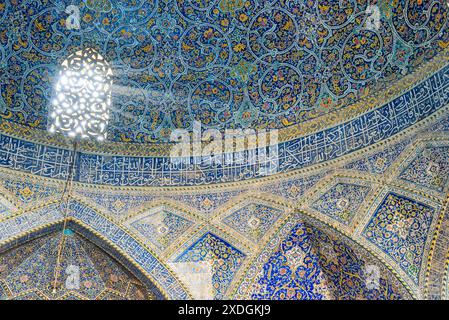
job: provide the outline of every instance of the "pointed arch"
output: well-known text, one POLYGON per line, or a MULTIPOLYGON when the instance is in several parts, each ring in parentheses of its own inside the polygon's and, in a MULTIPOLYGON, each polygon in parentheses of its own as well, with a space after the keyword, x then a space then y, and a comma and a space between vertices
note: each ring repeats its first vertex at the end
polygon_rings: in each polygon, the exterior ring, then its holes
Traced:
MULTIPOLYGON (((79 232, 105 251, 109 253, 118 261, 129 268, 131 272, 143 282, 151 286, 160 293, 159 298, 184 300, 192 298, 190 294, 185 288, 183 284, 175 277, 173 272, 151 251, 128 233, 123 228, 80 202, 72 201, 69 206, 69 216, 68 223, 69 227, 79 232)), ((63 216, 59 211, 58 206, 54 204, 34 210, 0 221, 0 251, 4 251, 44 234, 62 229, 63 216)))

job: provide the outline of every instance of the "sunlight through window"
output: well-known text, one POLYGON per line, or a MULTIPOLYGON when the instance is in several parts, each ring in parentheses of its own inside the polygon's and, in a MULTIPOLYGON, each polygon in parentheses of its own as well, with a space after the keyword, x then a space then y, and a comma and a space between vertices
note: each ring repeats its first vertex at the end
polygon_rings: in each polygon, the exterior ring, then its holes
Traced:
POLYGON ((102 141, 106 139, 107 135, 107 126, 109 118, 109 110, 111 103, 112 71, 109 65, 100 54, 93 49, 87 48, 71 55, 62 63, 55 89, 55 94, 52 104, 52 110, 50 114, 51 119, 49 129, 51 133, 59 132, 72 138, 79 138, 81 139, 92 138, 102 141))

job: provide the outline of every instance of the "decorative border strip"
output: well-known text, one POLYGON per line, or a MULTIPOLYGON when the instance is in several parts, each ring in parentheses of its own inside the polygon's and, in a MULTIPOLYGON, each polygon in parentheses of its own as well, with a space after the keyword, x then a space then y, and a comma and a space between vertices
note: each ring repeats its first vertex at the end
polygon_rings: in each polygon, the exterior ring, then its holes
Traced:
POLYGON ((449 262, 449 233, 448 229, 449 225, 449 193, 447 197, 443 205, 443 209, 438 221, 438 225, 434 233, 428 258, 426 269, 426 275, 424 287, 424 297, 427 299, 440 299, 447 300, 447 294, 449 262))

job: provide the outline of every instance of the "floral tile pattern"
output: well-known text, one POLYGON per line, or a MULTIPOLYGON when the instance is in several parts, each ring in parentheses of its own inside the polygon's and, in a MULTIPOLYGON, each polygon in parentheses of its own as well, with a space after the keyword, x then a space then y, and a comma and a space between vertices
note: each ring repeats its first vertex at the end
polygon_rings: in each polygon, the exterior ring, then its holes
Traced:
POLYGON ((429 230, 435 214, 435 209, 429 206, 408 198, 390 192, 383 200, 377 209, 363 232, 364 236, 388 255, 412 278, 415 283, 418 283, 426 242, 429 235, 429 230))
POLYGON ((358 209, 365 199, 371 188, 367 186, 345 183, 338 183, 334 185, 314 202, 311 205, 312 208, 336 220, 345 224, 349 224, 353 218, 358 209))
POLYGON ((68 300, 73 299, 101 299, 110 292, 114 292, 124 299, 153 299, 154 295, 138 280, 113 259, 98 247, 80 236, 67 229, 64 249, 62 254, 60 267, 62 271, 57 284, 57 293, 53 294, 53 286, 55 275, 56 259, 62 233, 47 235, 31 241, 3 253, 0 258, 0 281, 8 284, 9 292, 0 292, 3 299, 63 299, 68 300), (67 287, 70 266, 79 268, 79 281, 76 288, 67 287), (130 285, 137 286, 135 290, 128 290, 130 285))
POLYGON ((213 272, 212 281, 213 288, 215 292, 214 299, 222 299, 229 285, 245 258, 245 254, 240 251, 224 240, 213 234, 208 232, 202 236, 184 252, 176 258, 175 262, 187 262, 210 261, 212 262, 212 268, 213 272))
POLYGON ((129 195, 125 196, 121 194, 116 195, 102 192, 85 192, 81 191, 80 193, 90 199, 95 203, 106 209, 110 212, 115 216, 120 217, 130 213, 134 209, 138 208, 154 199, 154 196, 149 195, 139 196, 133 196, 129 195))
POLYGON ((1 202, 1 198, 0 200, 0 216, 5 215, 7 215, 9 211, 9 208, 1 202))
POLYGON ((365 267, 367 263, 360 254, 353 250, 346 242, 328 234, 307 223, 298 223, 274 250, 258 275, 257 285, 253 288, 252 299, 297 300, 295 299, 310 300, 332 299, 337 300, 363 299, 378 300, 392 300, 401 299, 401 294, 396 285, 392 283, 385 277, 381 277, 378 288, 369 288, 366 283, 365 267))
POLYGON ((413 182, 421 186, 426 187, 441 192, 444 190, 449 180, 449 146, 444 146, 440 147, 426 147, 401 173, 400 178, 409 181, 413 182))
MULTIPOLYGON (((449 19, 447 1, 385 0, 310 0, 306 1, 266 0, 97 0, 0 0, 0 194, 0 231, 0 299, 186 299, 198 297, 209 299, 404 299, 448 296, 447 259, 449 215, 445 210, 449 180, 449 19), (106 142, 81 141, 75 152, 60 136, 48 133, 50 105, 54 102, 59 69, 69 55, 84 49, 97 50, 111 66, 113 83, 106 142), (190 131, 198 120, 203 129, 279 129, 275 174, 268 176, 259 166, 247 162, 174 166, 170 153, 170 134, 175 128, 190 131), (52 291, 56 258, 65 208, 69 219, 62 259, 62 271, 56 295, 52 291), (80 266, 80 288, 72 291, 66 287, 68 265, 80 266), (67 204, 58 204, 74 158, 73 192, 67 204), (367 282, 370 267, 378 267, 378 286, 372 289, 367 282), (379 23, 374 28, 369 22, 371 4, 379 9, 379 23), (80 29, 67 28, 78 17, 80 29)), ((226 158, 238 155, 226 152, 226 158)))
POLYGON ((206 127, 284 127, 311 119, 342 108, 408 74, 420 65, 422 55, 429 59, 442 50, 449 37, 445 23, 447 16, 446 6, 414 1, 386 2, 380 6, 380 27, 375 33, 365 27, 369 2, 345 2, 342 7, 330 1, 312 1, 289 3, 279 0, 268 2, 260 0, 235 1, 223 0, 208 4, 192 5, 191 1, 77 1, 79 29, 73 30, 66 27, 66 21, 74 17, 64 11, 72 2, 64 1, 58 5, 48 1, 22 2, 2 0, 0 4, 0 64, 1 68, 0 107, 4 118, 32 127, 46 130, 48 108, 59 63, 80 46, 93 46, 115 69, 114 84, 131 89, 114 92, 109 136, 115 141, 130 142, 166 141, 172 128, 190 128, 193 121, 201 121, 206 127), (414 24, 419 24, 422 32, 415 32, 414 24))
POLYGON ((224 217, 223 222, 230 227, 236 230, 246 237, 255 242, 262 238, 265 234, 278 219, 284 211, 261 204, 254 203, 243 206, 244 207, 234 211, 230 214, 224 217))
POLYGON ((145 238, 158 248, 162 250, 171 244, 175 240, 184 233, 187 229, 193 225, 193 222, 171 212, 167 209, 163 208, 159 208, 151 212, 141 215, 136 219, 131 222, 131 226, 145 238))
POLYGON ((56 195, 61 194, 62 190, 58 190, 57 188, 47 186, 40 184, 27 181, 11 180, 2 180, 2 186, 12 193, 22 202, 26 204, 31 203, 56 195))

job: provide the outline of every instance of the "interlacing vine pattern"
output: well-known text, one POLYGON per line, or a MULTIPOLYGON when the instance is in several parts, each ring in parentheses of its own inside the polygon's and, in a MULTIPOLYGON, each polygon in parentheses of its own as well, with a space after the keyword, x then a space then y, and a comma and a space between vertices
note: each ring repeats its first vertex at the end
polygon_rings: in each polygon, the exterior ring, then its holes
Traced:
POLYGON ((295 1, 283 0, 176 0, 74 1, 22 1, 0 0, 0 111, 3 119, 44 130, 48 127, 48 117, 59 67, 64 59, 83 48, 93 48, 110 63, 114 73, 114 84, 108 134, 109 140, 127 142, 167 142, 172 128, 191 128, 195 120, 201 121, 205 127, 224 128, 247 127, 283 128, 312 119, 342 108, 386 87, 413 71, 449 45, 446 1, 388 0, 295 1), (80 29, 67 29, 67 6, 76 4, 79 9, 80 29), (376 4, 380 12, 379 29, 368 28, 369 8, 376 4))

